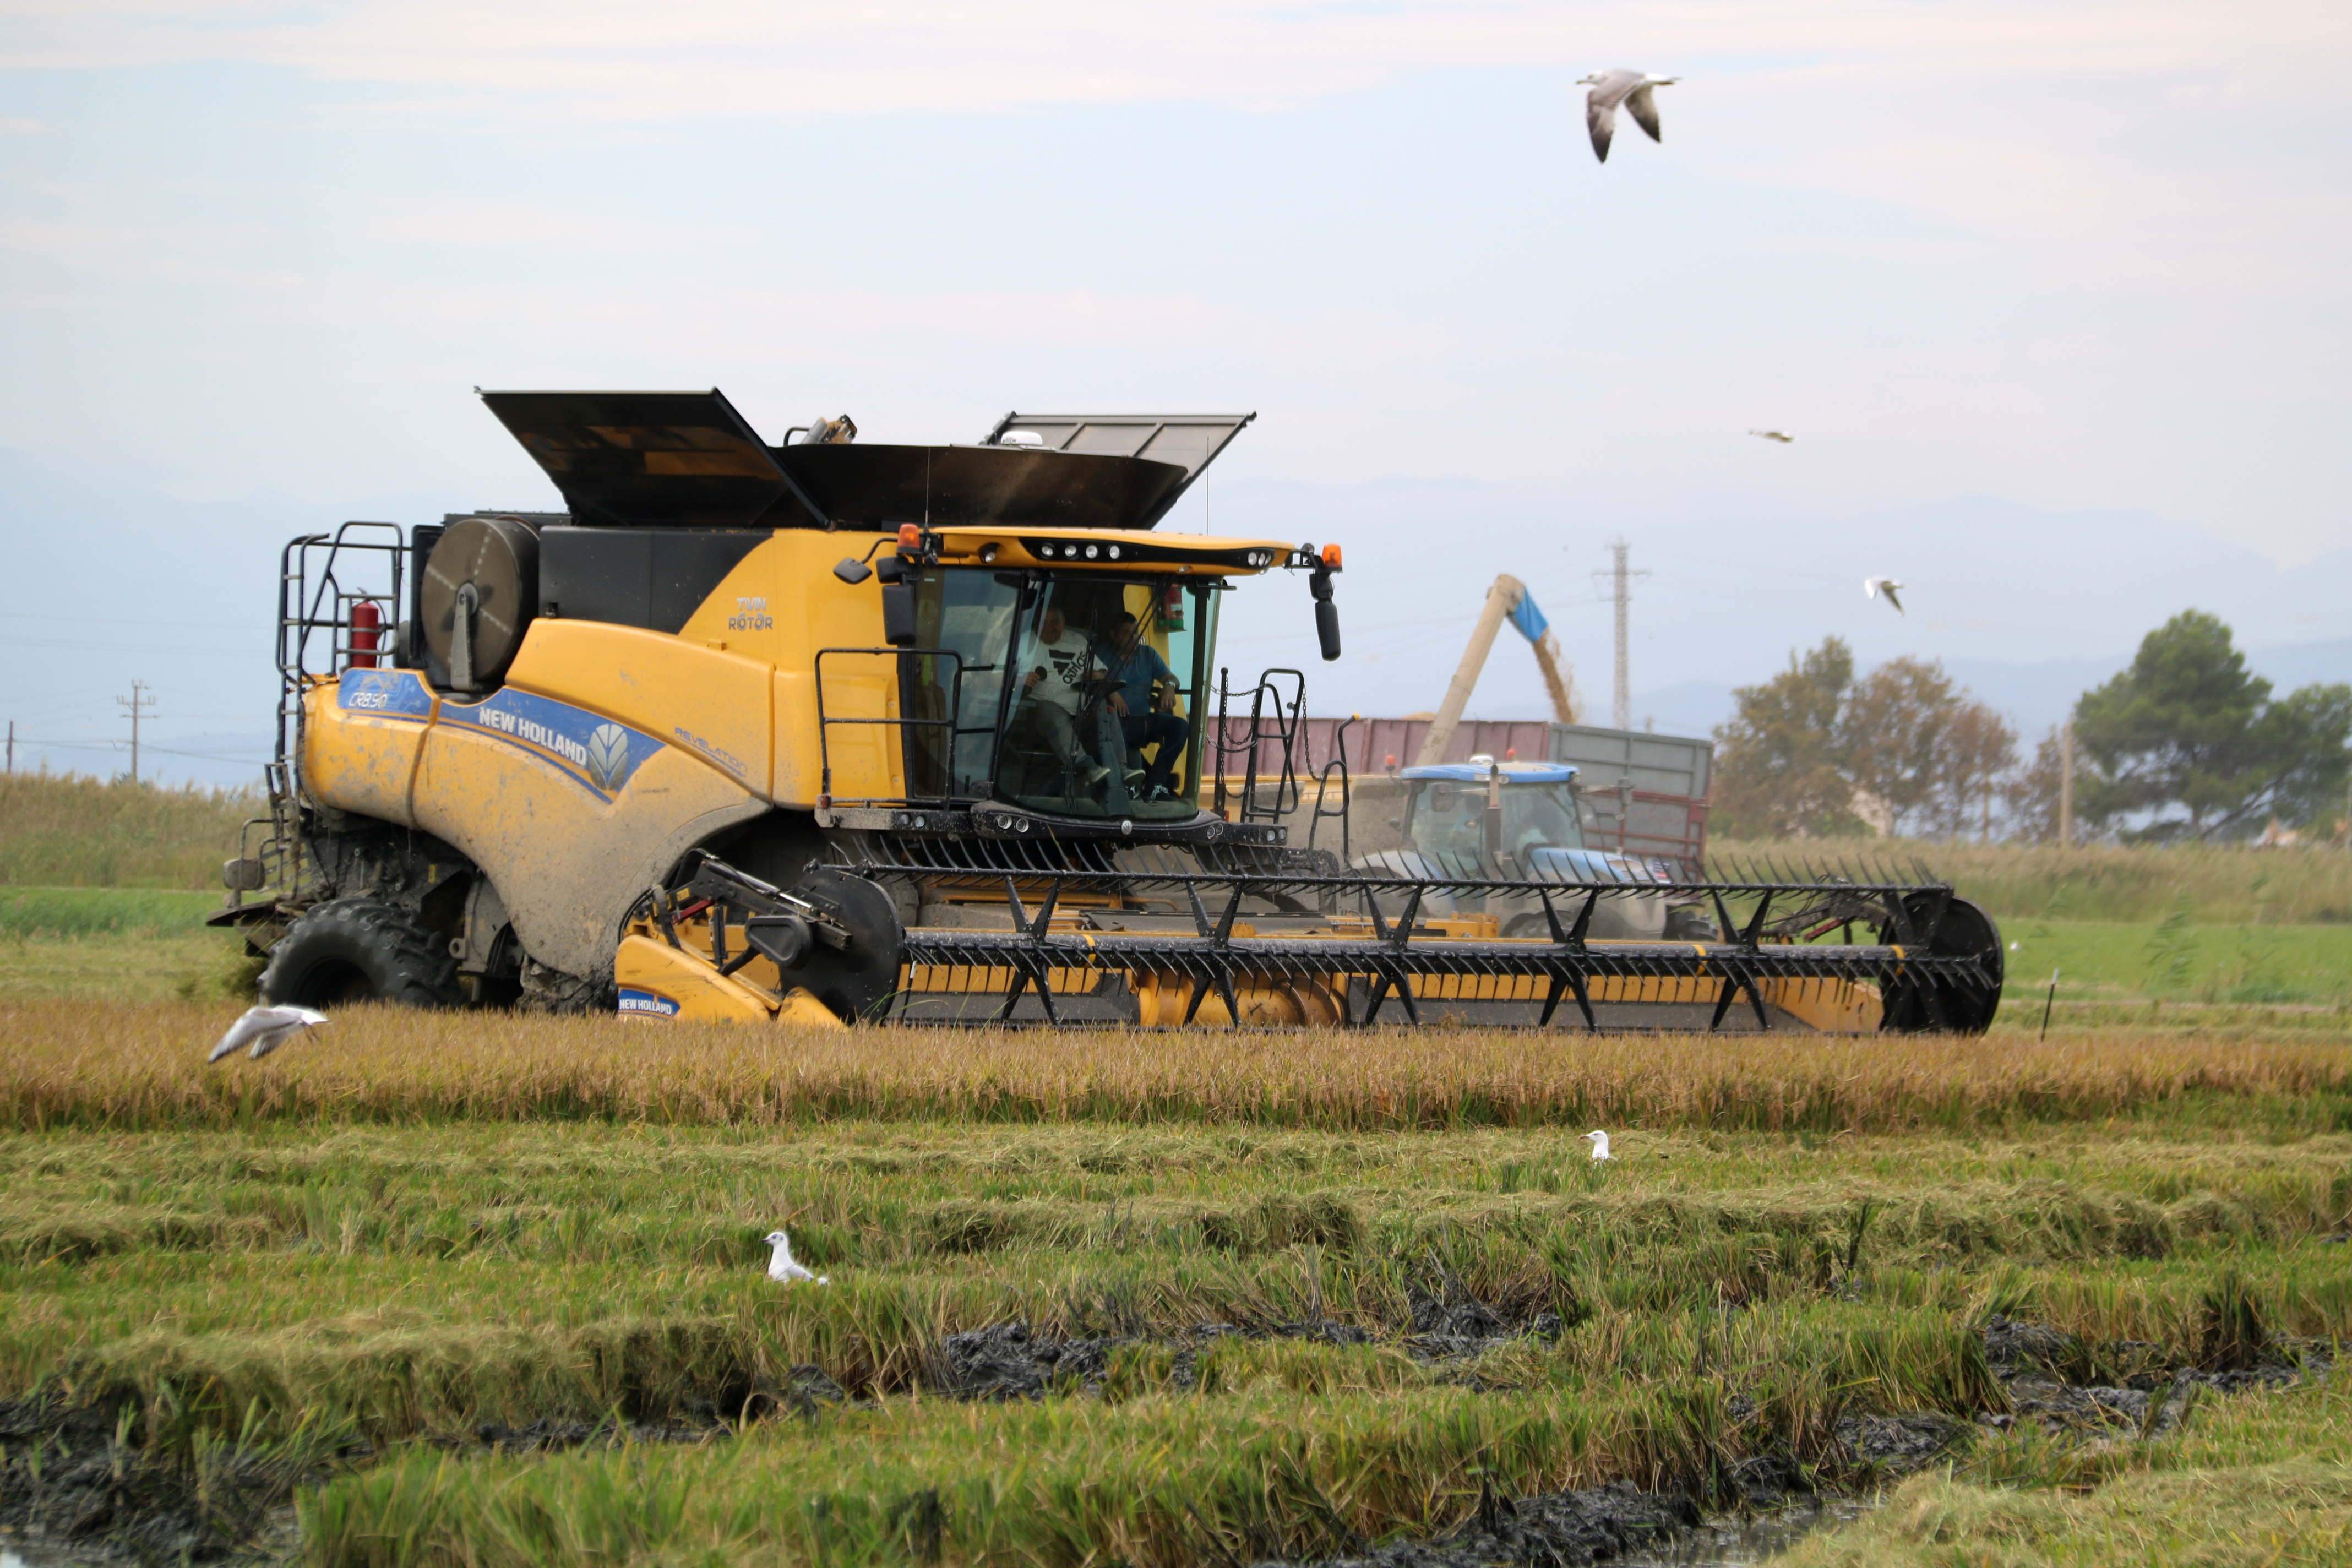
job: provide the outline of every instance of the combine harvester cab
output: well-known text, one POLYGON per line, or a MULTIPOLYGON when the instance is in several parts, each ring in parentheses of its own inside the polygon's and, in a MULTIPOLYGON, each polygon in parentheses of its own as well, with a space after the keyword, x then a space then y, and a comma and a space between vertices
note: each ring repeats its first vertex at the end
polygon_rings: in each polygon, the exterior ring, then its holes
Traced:
POLYGON ((1221 598, 1276 569, 1304 574, 1325 658, 1339 657, 1336 546, 1160 533, 1155 525, 1251 416, 1008 416, 975 446, 858 445, 845 417, 772 447, 716 394, 488 393, 484 401, 558 486, 568 512, 478 511, 412 531, 362 523, 290 542, 281 572, 279 760, 271 769, 272 809, 226 870, 231 922, 270 955, 264 995, 312 1005, 368 996, 433 1005, 503 1004, 758 1022, 1005 1021, 1332 1025, 1444 1019, 1550 1026, 1982 1029, 1999 1000, 2000 947, 1988 920, 1928 879, 1706 879, 1552 844, 1463 863, 1360 864, 1286 841, 1303 678, 1280 670, 1238 685, 1213 663, 1221 598), (1667 907, 1712 911, 1696 940, 1666 925, 1667 907))

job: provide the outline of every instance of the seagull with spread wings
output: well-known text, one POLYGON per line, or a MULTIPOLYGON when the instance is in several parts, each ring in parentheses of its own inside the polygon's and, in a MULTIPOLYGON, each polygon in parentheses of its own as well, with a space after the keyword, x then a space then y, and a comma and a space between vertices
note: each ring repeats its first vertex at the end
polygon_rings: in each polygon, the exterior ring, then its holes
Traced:
POLYGON ((1616 110, 1622 105, 1654 142, 1662 142, 1660 121, 1652 90, 1654 87, 1674 84, 1679 78, 1657 78, 1640 71, 1617 68, 1580 78, 1578 85, 1588 85, 1587 119, 1589 132, 1597 158, 1605 163, 1613 136, 1616 110))
POLYGON ((1865 579, 1864 585, 1866 598, 1877 598, 1883 596, 1899 615, 1904 613, 1898 595, 1904 585, 1899 581, 1881 576, 1873 576, 1865 579))
POLYGON ((240 1016, 219 1040, 205 1059, 213 1064, 242 1047, 250 1046, 249 1057, 257 1060, 307 1029, 328 1023, 328 1016, 309 1008, 292 1005, 256 1005, 240 1016))

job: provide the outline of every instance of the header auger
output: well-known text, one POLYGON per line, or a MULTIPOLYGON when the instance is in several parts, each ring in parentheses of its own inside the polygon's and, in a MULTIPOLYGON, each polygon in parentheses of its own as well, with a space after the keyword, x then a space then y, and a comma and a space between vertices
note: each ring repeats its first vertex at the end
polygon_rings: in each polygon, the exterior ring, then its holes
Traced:
MULTIPOLYGON (((1576 817, 1569 782, 1548 846, 1513 840, 1498 770, 1456 802, 1471 847, 1360 861, 1291 840, 1304 682, 1286 670, 1237 685, 1213 661, 1222 596, 1278 569, 1305 574, 1324 657, 1339 658, 1338 546, 1160 533, 1160 518, 1250 416, 1007 416, 977 446, 860 445, 845 419, 771 447, 715 393, 489 395, 484 399, 557 484, 568 512, 477 511, 410 531, 368 523, 292 542, 280 575, 281 739, 270 814, 226 870, 233 921, 270 954, 264 995, 310 1005, 363 995, 437 1005, 509 1004, 757 1023, 1002 1022, 1331 1026, 1454 1021, 1558 1028, 1983 1029, 1999 1004, 2002 950, 1990 920, 1932 878, 1864 867, 1702 868, 1560 846, 1576 817)), ((1323 776, 1321 816, 1348 795, 1340 766, 1323 776)))

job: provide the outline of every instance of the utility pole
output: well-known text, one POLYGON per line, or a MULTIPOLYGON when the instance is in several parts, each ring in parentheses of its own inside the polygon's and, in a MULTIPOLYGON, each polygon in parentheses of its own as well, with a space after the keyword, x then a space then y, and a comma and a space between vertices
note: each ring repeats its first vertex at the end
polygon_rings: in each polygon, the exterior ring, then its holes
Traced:
POLYGON ((1594 577, 1607 579, 1614 608, 1614 661, 1612 703, 1612 725, 1621 731, 1632 729, 1629 658, 1629 611, 1632 580, 1650 574, 1628 570, 1629 543, 1622 538, 1610 542, 1613 566, 1606 573, 1596 573, 1594 577))
POLYGON ((132 783, 138 783, 140 775, 140 729, 142 717, 152 717, 152 698, 150 690, 142 680, 133 679, 131 694, 128 698, 119 697, 115 700, 129 716, 131 724, 131 757, 130 776, 132 783))
POLYGON ((2071 847, 2074 837, 2074 749, 2073 726, 2070 719, 2062 723, 2060 731, 2060 763, 2061 768, 2058 836, 2060 847, 2071 847))

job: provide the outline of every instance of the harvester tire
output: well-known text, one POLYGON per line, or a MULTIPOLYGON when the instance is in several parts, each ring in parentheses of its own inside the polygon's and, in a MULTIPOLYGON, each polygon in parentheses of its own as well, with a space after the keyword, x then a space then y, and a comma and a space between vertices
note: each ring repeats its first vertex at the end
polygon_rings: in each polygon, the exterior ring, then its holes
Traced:
POLYGON ((424 926, 413 910, 377 899, 356 897, 326 901, 299 917, 273 949, 258 989, 265 1003, 318 1007, 359 1001, 379 1001, 420 1007, 446 1007, 461 1001, 453 957, 446 941, 424 926))

